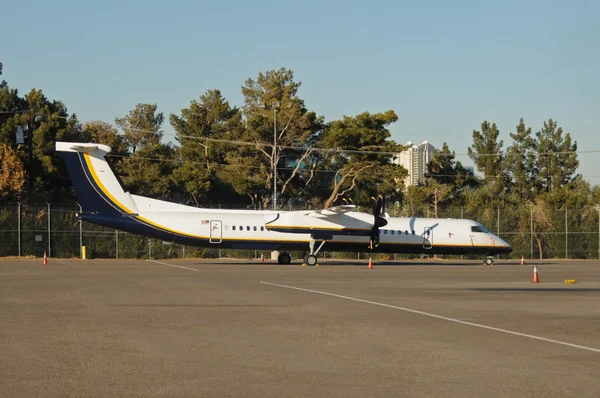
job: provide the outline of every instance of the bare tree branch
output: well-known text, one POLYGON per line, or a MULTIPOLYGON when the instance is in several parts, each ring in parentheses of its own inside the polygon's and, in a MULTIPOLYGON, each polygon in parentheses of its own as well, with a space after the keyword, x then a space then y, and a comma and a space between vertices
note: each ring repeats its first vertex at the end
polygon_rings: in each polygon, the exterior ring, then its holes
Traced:
POLYGON ((285 182, 282 188, 280 193, 283 194, 291 180, 295 177, 304 160, 315 150, 311 147, 305 152, 299 160, 294 169, 291 175, 285 182))

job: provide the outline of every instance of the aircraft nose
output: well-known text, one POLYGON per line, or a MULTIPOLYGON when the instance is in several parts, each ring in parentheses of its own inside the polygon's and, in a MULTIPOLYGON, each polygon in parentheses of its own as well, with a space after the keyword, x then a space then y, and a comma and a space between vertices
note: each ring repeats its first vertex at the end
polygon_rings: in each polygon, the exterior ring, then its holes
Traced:
POLYGON ((498 245, 500 246, 508 252, 512 252, 512 247, 509 243, 504 240, 500 238, 496 238, 498 239, 498 245))
POLYGON ((493 243, 494 246, 501 249, 503 251, 501 252, 505 252, 509 253, 512 252, 512 248, 510 244, 503 239, 498 236, 494 235, 493 235, 492 239, 493 243))

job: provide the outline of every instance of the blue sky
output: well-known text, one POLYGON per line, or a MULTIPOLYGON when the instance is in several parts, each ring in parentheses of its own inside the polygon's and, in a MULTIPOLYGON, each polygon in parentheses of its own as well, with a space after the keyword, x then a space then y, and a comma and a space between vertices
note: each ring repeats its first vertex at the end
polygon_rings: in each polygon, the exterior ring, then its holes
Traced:
MULTIPOLYGON (((92 3, 70 0, 48 2, 23 0, 3 3, 0 9, 3 16, 0 26, 0 60, 4 65, 4 79, 23 94, 33 88, 41 88, 49 98, 61 100, 83 121, 100 120, 112 122, 141 102, 156 103, 165 115, 178 112, 209 89, 219 88, 231 104, 241 106, 243 101, 240 89, 247 78, 254 78, 262 71, 287 67, 303 85, 299 93, 309 108, 331 120, 365 111, 378 112, 393 109, 400 119, 391 129, 393 138, 400 143, 428 141, 438 147, 445 141, 459 154, 465 154, 472 142, 472 133, 485 119, 497 123, 506 147, 521 116, 536 132, 548 118, 553 118, 578 142, 580 153, 580 173, 593 184, 600 184, 600 72, 600 23, 600 2, 593 0, 547 1, 436 1, 277 1, 104 1, 92 3)), ((471 166, 466 155, 456 157, 471 166)), ((166 125, 166 138, 173 131, 166 125)))

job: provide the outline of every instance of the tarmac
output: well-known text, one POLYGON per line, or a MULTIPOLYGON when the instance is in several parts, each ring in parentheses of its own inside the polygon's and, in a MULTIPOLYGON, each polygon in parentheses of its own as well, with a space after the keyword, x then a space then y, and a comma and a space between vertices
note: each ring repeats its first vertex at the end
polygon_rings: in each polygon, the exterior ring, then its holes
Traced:
POLYGON ((156 260, 68 260, 51 258, 46 266, 39 260, 0 260, 0 397, 13 397, 471 397, 600 397, 600 261, 561 261, 535 262, 541 283, 531 283, 533 265, 499 260, 491 267, 472 261, 422 261, 374 262, 374 269, 368 269, 366 261, 322 261, 320 267, 302 267, 298 261, 288 265, 254 261, 156 260))

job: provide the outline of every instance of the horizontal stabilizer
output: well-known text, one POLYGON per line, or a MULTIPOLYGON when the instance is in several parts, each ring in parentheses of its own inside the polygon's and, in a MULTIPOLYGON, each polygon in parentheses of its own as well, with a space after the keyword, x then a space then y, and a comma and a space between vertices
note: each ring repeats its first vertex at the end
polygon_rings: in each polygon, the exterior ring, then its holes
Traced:
POLYGON ((111 215, 132 214, 138 213, 138 209, 132 197, 124 191, 120 181, 107 161, 104 156, 112 151, 108 145, 93 143, 82 143, 56 142, 56 150, 62 153, 64 159, 79 200, 84 212, 91 212, 107 216, 111 215))
POLYGON ((73 152, 88 153, 96 151, 101 151, 105 153, 111 153, 111 147, 103 144, 83 143, 56 142, 56 151, 63 152, 73 152))

